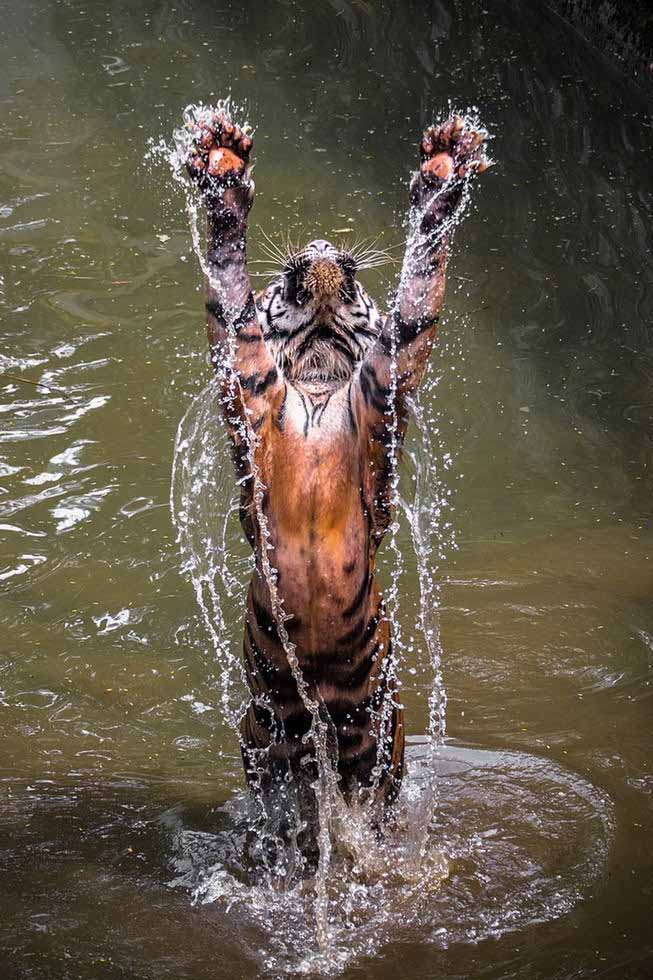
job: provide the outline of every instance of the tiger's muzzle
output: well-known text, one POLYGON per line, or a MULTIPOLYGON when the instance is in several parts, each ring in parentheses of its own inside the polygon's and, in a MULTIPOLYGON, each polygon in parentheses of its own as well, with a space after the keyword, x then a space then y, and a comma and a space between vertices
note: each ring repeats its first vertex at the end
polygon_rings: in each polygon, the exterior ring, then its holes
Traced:
POLYGON ((344 283, 344 276, 342 270, 338 264, 330 259, 322 257, 312 262, 305 275, 303 284, 305 289, 318 299, 325 299, 338 294, 344 283))

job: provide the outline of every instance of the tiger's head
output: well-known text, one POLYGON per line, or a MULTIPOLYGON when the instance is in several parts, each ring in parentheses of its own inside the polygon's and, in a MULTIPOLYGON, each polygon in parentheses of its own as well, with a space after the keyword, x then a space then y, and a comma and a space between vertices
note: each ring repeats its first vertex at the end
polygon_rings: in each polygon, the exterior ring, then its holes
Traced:
POLYGON ((313 240, 304 248, 287 256, 280 274, 258 298, 257 307, 264 336, 279 366, 289 380, 310 383, 338 384, 348 380, 380 332, 381 317, 376 305, 367 295, 356 276, 360 265, 353 252, 339 249, 326 240, 313 240))

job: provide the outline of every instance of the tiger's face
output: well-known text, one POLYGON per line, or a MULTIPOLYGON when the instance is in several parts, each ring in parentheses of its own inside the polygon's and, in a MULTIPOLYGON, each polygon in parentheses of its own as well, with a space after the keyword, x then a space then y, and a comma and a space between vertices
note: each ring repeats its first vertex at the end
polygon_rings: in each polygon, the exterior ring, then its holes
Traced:
POLYGON ((264 336, 279 366, 289 380, 302 382, 341 383, 348 380, 378 335, 381 327, 381 317, 375 303, 369 298, 356 277, 358 265, 354 254, 339 249, 325 240, 314 240, 300 251, 289 255, 280 274, 257 300, 257 308, 264 336))

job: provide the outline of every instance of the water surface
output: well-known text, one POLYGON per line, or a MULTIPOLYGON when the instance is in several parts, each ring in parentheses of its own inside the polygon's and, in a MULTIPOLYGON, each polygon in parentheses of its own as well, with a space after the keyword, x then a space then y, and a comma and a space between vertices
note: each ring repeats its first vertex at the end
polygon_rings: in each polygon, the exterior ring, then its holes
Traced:
MULTIPOLYGON (((281 958, 261 921, 232 913, 224 902, 192 905, 186 889, 174 886, 180 834, 212 835, 216 847, 238 847, 237 795, 243 782, 236 739, 222 718, 214 664, 174 538, 168 505, 173 440, 179 419, 207 379, 198 274, 180 196, 163 168, 143 163, 149 140, 169 135, 185 103, 233 92, 257 125, 257 198, 251 226, 255 258, 257 231, 328 237, 348 227, 391 244, 401 241, 408 175, 420 127, 449 105, 476 105, 494 136, 495 168, 486 175, 455 249, 440 342, 431 366, 439 445, 453 460, 441 477, 452 492, 449 530, 438 566, 448 733, 484 755, 472 779, 443 777, 443 826, 472 794, 474 821, 461 821, 461 839, 496 830, 504 857, 512 840, 520 861, 496 860, 488 883, 488 865, 464 855, 424 915, 398 911, 342 968, 346 977, 647 977, 651 966, 651 672, 653 657, 651 538, 651 121, 648 103, 544 7, 521 2, 297 3, 80 3, 35 0, 4 10, 0 55, 0 368, 50 386, 48 390, 0 377, 0 500, 3 649, 0 658, 1 834, 0 939, 7 978, 204 978, 268 976, 293 968, 291 942, 281 958), (574 900, 558 907, 549 891, 547 912, 489 936, 480 925, 505 912, 529 852, 534 875, 567 877, 594 848, 593 874, 576 873, 574 900), (456 926, 445 897, 464 893, 478 929, 443 941, 441 929, 456 926), (525 753, 536 758, 525 788, 517 774, 525 753), (558 843, 544 862, 548 830, 558 843)), ((428 696, 418 638, 410 650, 418 599, 416 561, 403 537, 402 611, 408 647, 403 689, 410 734, 424 733, 428 696)), ((365 279, 379 299, 387 292, 391 271, 365 279)))

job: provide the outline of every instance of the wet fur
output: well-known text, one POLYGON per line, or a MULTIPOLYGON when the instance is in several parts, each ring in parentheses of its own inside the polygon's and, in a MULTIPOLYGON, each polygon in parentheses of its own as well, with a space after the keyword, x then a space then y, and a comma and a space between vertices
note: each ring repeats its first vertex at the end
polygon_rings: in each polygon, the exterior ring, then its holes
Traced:
POLYGON ((227 424, 231 431, 242 490, 241 522, 258 560, 249 588, 245 618, 244 657, 252 699, 242 725, 243 756, 249 785, 267 797, 292 779, 309 838, 315 831, 315 799, 310 787, 317 773, 309 732, 312 721, 292 676, 260 557, 269 546, 289 635, 310 692, 327 722, 341 789, 347 799, 372 794, 384 806, 397 796, 403 773, 404 735, 403 716, 395 688, 391 630, 375 574, 376 553, 391 520, 392 440, 402 441, 409 416, 409 400, 422 378, 433 342, 444 292, 448 247, 447 220, 460 201, 465 179, 489 165, 481 151, 484 137, 458 117, 425 132, 421 145, 422 164, 411 184, 411 223, 421 244, 407 253, 393 312, 383 316, 358 281, 356 257, 321 239, 288 256, 276 279, 254 300, 247 273, 245 247, 247 220, 254 193, 249 168, 251 139, 221 111, 208 110, 187 123, 192 136, 187 169, 204 194, 208 215, 207 262, 221 288, 207 281, 207 327, 212 361, 222 380, 227 424), (246 431, 253 434, 253 463, 265 490, 261 504, 269 532, 269 543, 260 537, 246 431), (225 174, 221 146, 235 149, 238 165, 225 174), (385 732, 380 731, 381 705, 391 704, 385 732), (235 332, 235 347, 230 347, 228 323, 235 332))
POLYGON ((319 242, 317 247, 309 245, 300 258, 292 256, 281 274, 257 298, 256 305, 263 335, 279 366, 289 380, 309 382, 341 382, 350 378, 356 366, 365 356, 380 332, 381 316, 376 305, 356 279, 356 263, 349 255, 324 242, 319 242), (329 293, 316 293, 310 290, 312 268, 325 259, 342 272, 339 289, 329 293))

